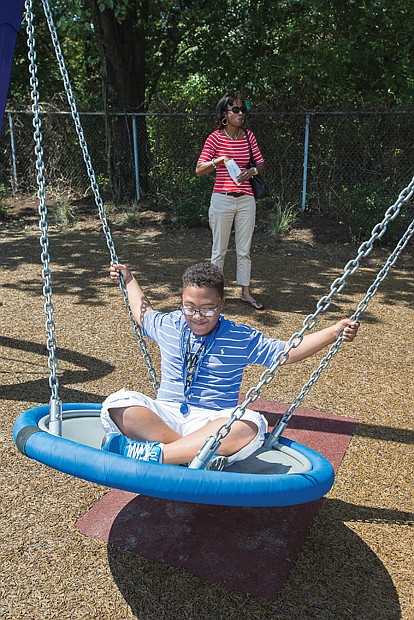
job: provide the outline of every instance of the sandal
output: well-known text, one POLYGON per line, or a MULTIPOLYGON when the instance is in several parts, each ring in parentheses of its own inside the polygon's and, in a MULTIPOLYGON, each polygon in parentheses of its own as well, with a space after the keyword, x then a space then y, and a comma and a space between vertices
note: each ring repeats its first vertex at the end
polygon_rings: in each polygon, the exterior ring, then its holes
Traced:
POLYGON ((264 308, 263 304, 252 297, 251 298, 247 300, 243 299, 242 300, 243 303, 248 304, 253 308, 257 310, 263 310, 264 308))

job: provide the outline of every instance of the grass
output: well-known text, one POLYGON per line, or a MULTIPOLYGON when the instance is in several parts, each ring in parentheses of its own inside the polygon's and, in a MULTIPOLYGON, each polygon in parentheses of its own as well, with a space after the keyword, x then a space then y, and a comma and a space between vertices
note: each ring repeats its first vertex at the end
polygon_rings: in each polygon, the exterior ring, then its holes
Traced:
POLYGON ((288 233, 291 229, 297 218, 298 214, 297 210, 294 207, 290 206, 283 208, 278 204, 275 208, 274 212, 270 215, 268 223, 268 234, 271 236, 280 236, 288 233))
POLYGON ((139 211, 127 211, 118 216, 117 223, 119 227, 123 228, 136 227, 140 225, 140 216, 139 211))
POLYGON ((77 218, 77 209, 71 204, 66 200, 60 200, 57 204, 55 209, 52 214, 52 218, 55 223, 64 227, 72 226, 77 218))

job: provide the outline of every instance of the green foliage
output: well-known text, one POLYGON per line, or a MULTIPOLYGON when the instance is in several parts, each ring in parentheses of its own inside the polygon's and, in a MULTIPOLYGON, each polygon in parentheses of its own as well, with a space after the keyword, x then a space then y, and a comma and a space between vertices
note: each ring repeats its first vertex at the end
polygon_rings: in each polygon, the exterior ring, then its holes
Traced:
MULTIPOLYGON (((67 66, 81 105, 102 109, 100 82, 100 68, 105 67, 104 93, 113 87, 112 80, 122 72, 122 81, 133 89, 137 82, 136 66, 144 67, 141 78, 145 81, 145 106, 152 109, 200 110, 213 107, 224 90, 231 88, 250 98, 254 106, 284 109, 383 108, 412 107, 414 84, 411 71, 414 34, 411 0, 364 2, 343 2, 327 3, 323 0, 272 2, 265 0, 224 0, 219 11, 212 11, 209 3, 199 0, 178 3, 165 0, 125 0, 118 2, 111 0, 55 0, 52 8, 67 66), (117 26, 123 26, 123 47, 130 48, 121 58, 135 58, 137 46, 144 55, 137 64, 122 68, 115 57, 100 58, 100 54, 117 47, 108 46, 94 20, 106 19, 104 37, 118 36, 117 26)), ((61 96, 62 86, 40 0, 34 0, 36 43, 42 99, 50 102, 61 96)), ((30 102, 27 74, 26 34, 23 27, 18 36, 10 95, 17 103, 30 102)))
POLYGON ((152 105, 180 103, 186 110, 213 105, 226 89, 231 88, 250 98, 255 106, 285 109, 356 108, 412 106, 413 82, 410 67, 414 26, 410 17, 411 8, 408 0, 403 0, 392 6, 384 0, 373 3, 327 3, 322 0, 277 2, 241 0, 237 2, 227 0, 219 11, 206 13, 197 3, 186 3, 187 18, 193 11, 194 18, 190 28, 184 31, 169 71, 161 73, 152 105), (210 51, 214 49, 214 63, 210 51))
POLYGON ((188 179, 187 190, 183 193, 173 196, 172 199, 175 225, 179 227, 195 227, 203 224, 207 221, 209 205, 210 204, 212 184, 210 179, 205 176, 201 177, 195 177, 188 179))
POLYGON ((154 157, 152 161, 152 168, 150 176, 151 192, 161 204, 165 204, 172 209, 174 221, 177 226, 197 226, 206 221, 211 192, 214 180, 212 175, 196 177, 195 173, 196 161, 201 148, 200 123, 199 118, 189 119, 183 124, 171 123, 170 117, 157 117, 149 119, 147 124, 149 141, 153 149, 154 157), (181 154, 177 158, 177 151, 181 154))
POLYGON ((0 184, 0 219, 4 219, 7 215, 8 209, 5 203, 5 199, 10 195, 10 191, 6 188, 4 184, 0 184))
POLYGON ((277 205, 271 214, 268 221, 268 234, 271 236, 280 236, 289 232, 297 219, 298 215, 298 210, 295 208, 289 205, 283 208, 281 205, 277 205))
MULTIPOLYGON (((101 92, 101 74, 102 60, 99 53, 98 42, 94 34, 90 12, 82 0, 55 0, 51 8, 66 66, 79 109, 102 109, 101 92)), ((60 109, 67 105, 62 79, 44 14, 41 0, 34 0, 33 5, 36 59, 39 83, 38 87, 41 103, 56 104, 60 109)), ((31 105, 28 68, 26 22, 23 14, 23 23, 17 37, 9 91, 9 106, 21 109, 31 105)))
POLYGON ((118 216, 116 221, 117 225, 121 228, 136 228, 140 226, 140 214, 138 208, 131 208, 125 210, 118 216))
POLYGON ((110 183, 109 179, 106 175, 100 174, 98 174, 96 178, 99 188, 101 192, 109 192, 110 188, 110 183))
MULTIPOLYGON (((352 236, 352 240, 359 243, 370 238, 374 227, 378 223, 382 221, 387 210, 390 206, 394 205, 398 197, 398 191, 393 192, 388 183, 388 178, 381 182, 368 184, 368 185, 349 188, 343 188, 342 199, 348 216, 348 220, 352 236)), ((388 224, 386 233, 381 241, 387 243, 397 241, 413 216, 414 211, 412 206, 403 206, 401 212, 398 218, 388 224)))
MULTIPOLYGON (((90 0, 55 0, 52 10, 65 60, 79 109, 114 111, 125 110, 212 112, 221 94, 232 88, 251 101, 253 110, 384 109, 412 108, 414 97, 412 66, 414 31, 411 0, 364 2, 351 1, 327 3, 322 0, 271 2, 267 0, 224 0, 217 11, 203 0, 190 0, 180 3, 163 0, 90 0)), ((196 179, 194 173, 195 161, 205 136, 200 135, 200 125, 189 118, 182 135, 172 132, 167 116, 163 127, 148 121, 148 147, 145 131, 140 143, 145 145, 140 154, 140 174, 149 184, 149 193, 159 201, 172 207, 177 225, 195 225, 206 220, 212 176, 196 179), (181 139, 184 146, 179 160, 174 156, 181 139)), ((61 79, 43 12, 41 0, 34 0, 37 62, 41 105, 67 106, 61 79)), ((333 174, 331 186, 334 193, 343 183, 349 183, 343 192, 355 240, 362 237, 385 204, 381 200, 382 186, 359 188, 356 181, 338 180, 333 174)), ((20 108, 31 105, 27 66, 26 32, 23 26, 19 32, 9 94, 9 106, 20 108)), ((114 153, 123 149, 126 159, 131 149, 131 135, 120 146, 114 142, 107 124, 107 152, 109 184, 113 194, 125 197, 132 186, 130 172, 121 160, 115 174, 114 153)), ((330 126, 319 130, 319 143, 332 137, 331 162, 324 151, 325 170, 309 171, 322 176, 340 170, 349 162, 356 169, 359 164, 352 160, 353 144, 346 151, 347 162, 339 162, 334 145, 338 138, 330 126)), ((285 216, 276 212, 270 226, 277 231, 285 216)), ((364 140, 362 121, 361 128, 357 138, 364 140)), ((266 140, 259 137, 259 144, 266 148, 266 140)), ((369 152, 365 160, 375 160, 369 152)), ((395 166, 399 163, 396 149, 395 166)))
POLYGON ((199 226, 205 218, 205 208, 197 200, 195 196, 177 196, 174 200, 173 208, 174 210, 174 223, 177 228, 190 228, 199 226))
POLYGON ((58 225, 64 227, 68 227, 72 226, 75 222, 77 218, 77 209, 71 203, 66 200, 60 200, 57 204, 51 214, 51 220, 58 225))

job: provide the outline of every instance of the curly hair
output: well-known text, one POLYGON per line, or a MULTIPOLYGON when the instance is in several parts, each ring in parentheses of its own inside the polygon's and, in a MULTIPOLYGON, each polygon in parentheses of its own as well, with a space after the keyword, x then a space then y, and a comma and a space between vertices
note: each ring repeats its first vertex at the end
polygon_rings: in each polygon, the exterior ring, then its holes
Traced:
POLYGON ((224 277, 222 271, 216 266, 210 263, 207 262, 203 263, 199 263, 189 267, 184 273, 182 279, 184 291, 187 286, 193 286, 214 289, 222 299, 224 296, 224 277))

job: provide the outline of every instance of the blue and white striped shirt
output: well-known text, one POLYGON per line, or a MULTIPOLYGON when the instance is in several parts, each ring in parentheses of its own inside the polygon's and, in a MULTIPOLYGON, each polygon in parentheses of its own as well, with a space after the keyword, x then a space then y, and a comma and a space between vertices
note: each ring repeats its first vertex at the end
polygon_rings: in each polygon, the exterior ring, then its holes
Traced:
MULTIPOLYGON (((237 406, 244 368, 250 364, 259 364, 270 368, 279 352, 283 351, 285 342, 279 340, 266 338, 261 332, 253 329, 246 325, 239 325, 221 316, 220 323, 213 342, 207 348, 197 378, 193 382, 188 403, 195 406, 217 410, 237 406)), ((176 311, 166 314, 151 310, 144 315, 143 324, 143 334, 156 342, 161 350, 161 383, 157 399, 167 401, 184 402, 184 396, 182 334, 186 327, 186 321, 181 311, 176 311)), ((205 337, 198 337, 192 334, 192 346, 197 350, 205 337)))

